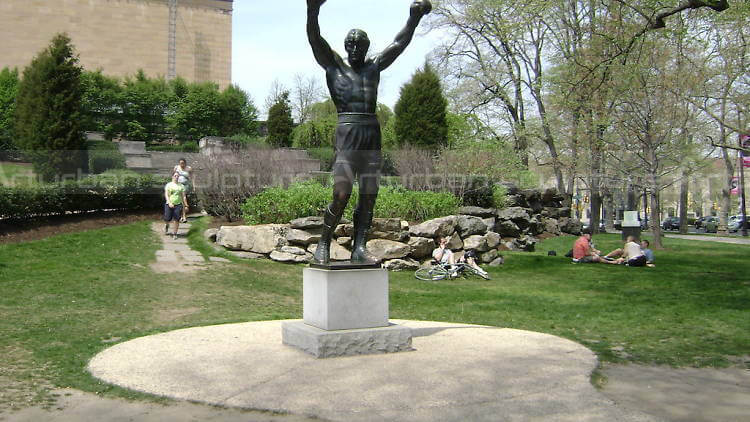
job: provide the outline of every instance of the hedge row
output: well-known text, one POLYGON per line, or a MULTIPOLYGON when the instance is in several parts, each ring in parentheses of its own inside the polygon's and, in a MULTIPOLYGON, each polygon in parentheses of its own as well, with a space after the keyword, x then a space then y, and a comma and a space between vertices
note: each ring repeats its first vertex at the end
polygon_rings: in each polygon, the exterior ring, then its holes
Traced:
MULTIPOLYGON (((308 216, 321 215, 332 197, 332 187, 326 187, 315 181, 296 182, 287 188, 275 187, 269 188, 247 200, 242 207, 243 216, 247 224, 286 223, 294 219, 308 216)), ((412 221, 421 221, 442 216, 454 214, 459 206, 459 199, 449 193, 407 191, 400 187, 385 186, 380 188, 375 208, 375 217, 384 218, 402 218, 412 221)), ((350 219, 357 199, 358 191, 355 186, 344 216, 350 219)))
POLYGON ((115 209, 120 210, 149 209, 159 210, 163 202, 163 187, 166 182, 165 179, 148 175, 133 175, 121 173, 94 176, 75 181, 27 186, 8 187, 0 186, 0 219, 25 219, 42 216, 115 209))
POLYGON ((113 169, 122 169, 126 168, 126 160, 124 156, 113 142, 107 141, 87 141, 88 159, 88 164, 89 172, 97 174, 113 169))

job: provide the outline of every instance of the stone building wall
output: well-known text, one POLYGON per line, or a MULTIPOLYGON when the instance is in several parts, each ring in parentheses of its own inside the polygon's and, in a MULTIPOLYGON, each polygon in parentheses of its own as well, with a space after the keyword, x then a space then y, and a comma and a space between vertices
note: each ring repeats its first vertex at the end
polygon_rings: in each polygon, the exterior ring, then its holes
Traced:
MULTIPOLYGON (((101 69, 105 74, 121 77, 134 74, 141 68, 149 77, 166 76, 168 69, 169 11, 167 0, 1 0, 0 8, 0 67, 18 67, 20 71, 42 50, 47 47, 55 33, 65 32, 70 36, 83 66, 89 70, 101 69)), ((231 83, 232 0, 178 0, 178 16, 176 26, 176 74, 190 81, 214 81, 223 88, 231 83)))

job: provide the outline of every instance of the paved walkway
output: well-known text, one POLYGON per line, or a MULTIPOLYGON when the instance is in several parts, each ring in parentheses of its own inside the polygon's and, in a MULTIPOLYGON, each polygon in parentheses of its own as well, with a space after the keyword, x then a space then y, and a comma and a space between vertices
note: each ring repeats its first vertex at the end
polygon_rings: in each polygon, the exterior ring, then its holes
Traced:
MULTIPOLYGON (((207 262, 200 252, 191 249, 188 244, 187 237, 191 224, 189 219, 187 223, 180 223, 176 239, 171 235, 165 234, 165 224, 162 222, 156 222, 152 224, 152 230, 158 234, 162 242, 162 249, 156 252, 156 262, 151 264, 151 268, 158 273, 191 272, 206 268, 210 262, 231 262, 223 258, 211 257, 207 262)), ((169 230, 172 230, 171 225, 169 230)))
POLYGON ((695 235, 669 234, 665 234, 665 238, 672 238, 690 240, 702 241, 717 242, 733 244, 750 245, 750 237, 740 237, 742 236, 734 237, 717 236, 701 235, 695 235))
POLYGON ((88 367, 93 375, 107 382, 131 389, 168 397, 213 405, 266 410, 333 421, 362 422, 385 421, 639 421, 658 421, 663 420, 619 405, 592 387, 588 376, 598 363, 594 353, 577 343, 555 336, 527 331, 461 324, 417 321, 392 321, 414 329, 413 352, 318 359, 282 344, 280 320, 190 328, 139 338, 113 346, 93 358, 88 367))

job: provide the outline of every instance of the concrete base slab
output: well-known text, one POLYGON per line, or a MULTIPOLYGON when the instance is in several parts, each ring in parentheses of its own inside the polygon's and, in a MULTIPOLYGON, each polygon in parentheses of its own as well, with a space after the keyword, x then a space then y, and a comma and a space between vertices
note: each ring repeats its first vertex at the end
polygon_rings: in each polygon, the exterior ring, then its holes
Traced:
POLYGON ((320 329, 306 324, 302 321, 291 321, 282 323, 282 343, 297 348, 318 358, 322 358, 381 353, 392 353, 406 351, 411 351, 412 336, 410 328, 394 324, 384 327, 361 329, 337 330, 332 331, 320 329))
POLYGON ((551 335, 518 330, 460 324, 393 320, 397 324, 412 328, 414 352, 352 356, 327 359, 318 359, 281 343, 282 320, 189 328, 131 340, 106 349, 91 360, 87 369, 96 377, 108 383, 151 394, 215 405, 304 415, 332 421, 362 422, 385 421, 564 421, 656 421, 660 419, 618 406, 592 386, 588 377, 597 365, 596 356, 582 345, 551 335))

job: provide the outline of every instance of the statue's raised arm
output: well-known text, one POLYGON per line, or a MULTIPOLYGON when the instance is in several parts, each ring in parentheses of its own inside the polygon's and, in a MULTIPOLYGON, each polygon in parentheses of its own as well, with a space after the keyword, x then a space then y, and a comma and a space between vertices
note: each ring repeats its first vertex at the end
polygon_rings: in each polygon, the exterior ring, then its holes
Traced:
POLYGON ((415 0, 410 7, 410 15, 404 28, 396 36, 394 42, 379 54, 375 59, 379 70, 382 71, 392 64, 395 60, 405 49, 411 41, 415 31, 421 19, 433 9, 430 0, 415 0))
POLYGON ((307 33, 309 42, 311 46, 315 58, 319 65, 326 69, 334 65, 336 60, 336 54, 331 48, 327 41, 321 35, 318 19, 320 8, 326 0, 307 0, 308 9, 307 10, 307 33))

